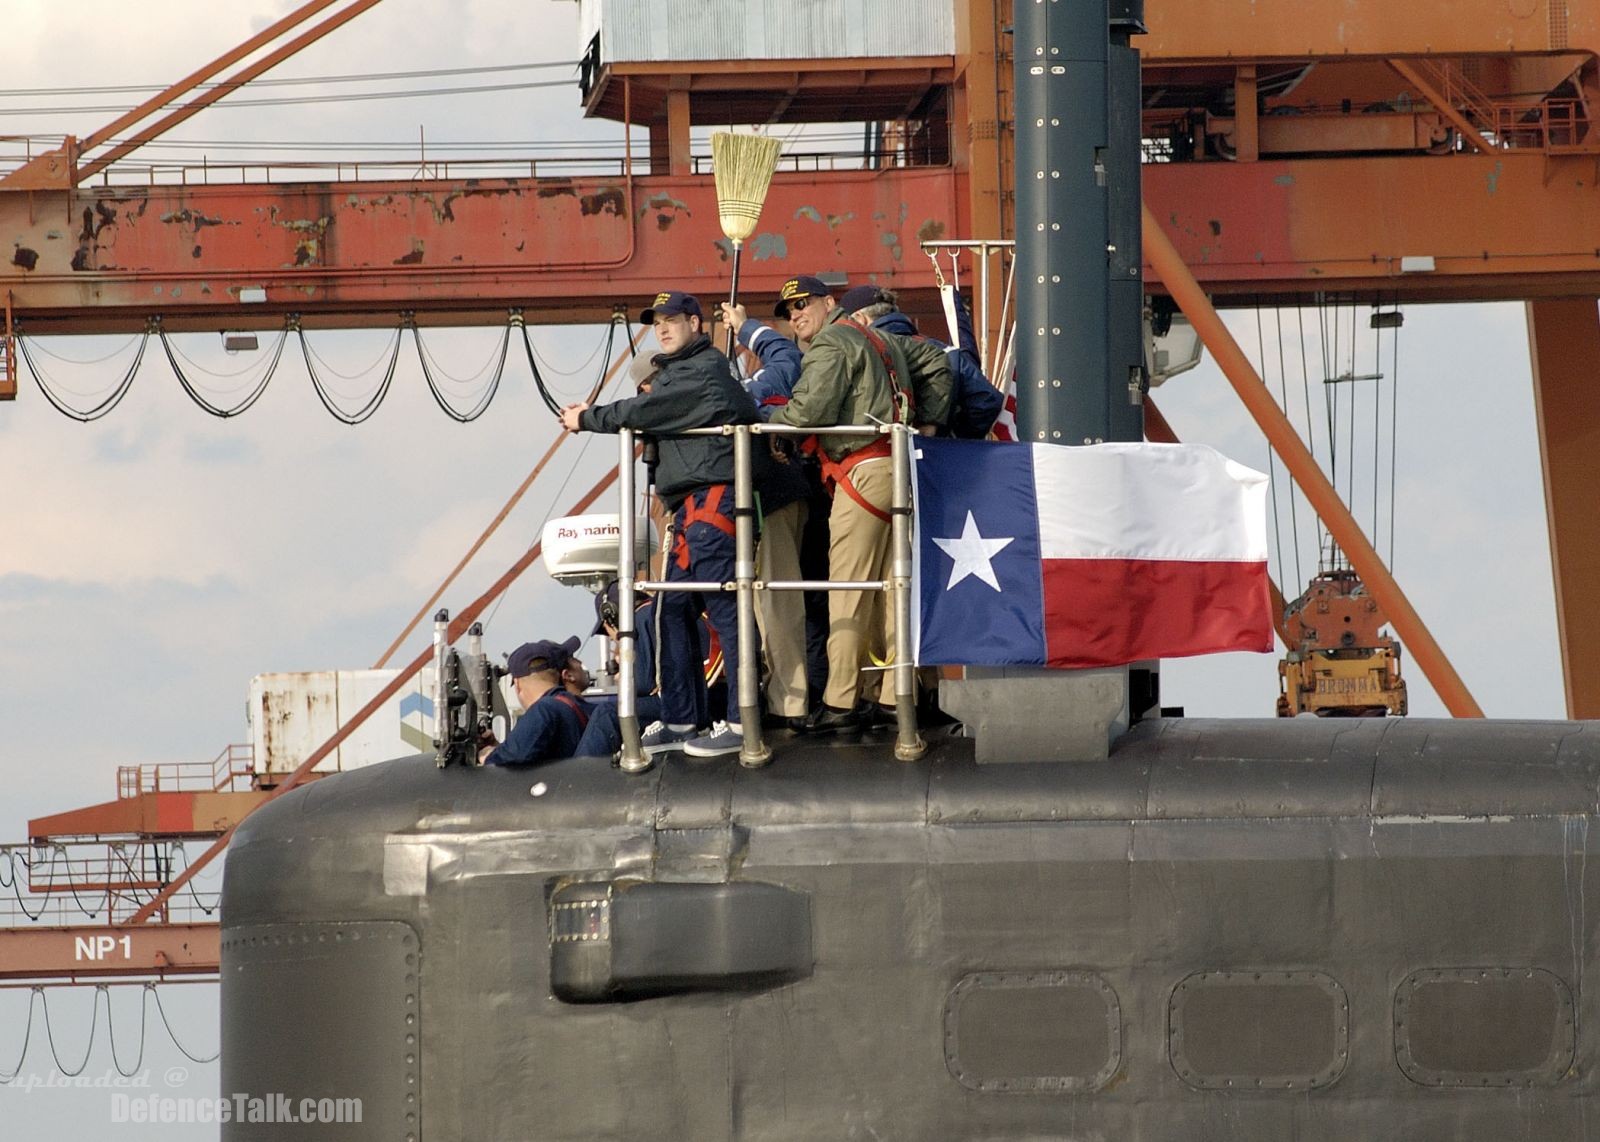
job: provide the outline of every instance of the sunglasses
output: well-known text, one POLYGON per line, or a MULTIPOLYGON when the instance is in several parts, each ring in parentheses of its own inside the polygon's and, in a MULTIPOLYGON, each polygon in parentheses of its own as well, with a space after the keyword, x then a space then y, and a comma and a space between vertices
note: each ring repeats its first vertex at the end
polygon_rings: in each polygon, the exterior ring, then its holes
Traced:
POLYGON ((794 299, 788 302, 787 309, 791 313, 801 312, 816 299, 808 297, 794 299))

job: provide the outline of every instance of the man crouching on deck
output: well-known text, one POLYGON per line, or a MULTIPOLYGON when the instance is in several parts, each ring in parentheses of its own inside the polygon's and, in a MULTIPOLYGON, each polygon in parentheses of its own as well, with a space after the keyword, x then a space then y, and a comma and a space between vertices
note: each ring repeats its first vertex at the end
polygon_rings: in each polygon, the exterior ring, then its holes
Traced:
MULTIPOLYGON (((662 352, 653 359, 661 367, 649 393, 591 408, 584 402, 563 408, 560 421, 567 430, 615 433, 624 428, 651 433, 661 439, 656 489, 673 515, 674 542, 665 577, 669 581, 725 582, 735 578, 733 443, 728 436, 671 436, 690 429, 757 422, 756 405, 740 384, 727 357, 713 346, 705 331, 701 304, 692 294, 670 291, 658 294, 639 322, 652 327, 662 352)), ((692 756, 707 757, 738 752, 743 744, 737 686, 729 684, 727 718, 701 733, 700 713, 706 706, 697 618, 703 608, 724 650, 727 678, 738 678, 737 602, 732 592, 664 591, 658 599, 661 721, 646 730, 641 743, 650 755, 677 748, 692 756)))

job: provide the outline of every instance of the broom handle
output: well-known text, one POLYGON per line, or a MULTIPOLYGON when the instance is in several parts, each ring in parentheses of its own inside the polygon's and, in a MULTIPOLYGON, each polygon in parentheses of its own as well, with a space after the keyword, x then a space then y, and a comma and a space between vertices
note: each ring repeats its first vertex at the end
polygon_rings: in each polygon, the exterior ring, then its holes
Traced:
MULTIPOLYGON (((729 300, 730 307, 737 304, 741 260, 742 242, 734 241, 733 246, 733 254, 732 277, 729 300)), ((731 327, 728 329, 726 354, 730 360, 735 360, 735 351, 737 330, 731 327)))

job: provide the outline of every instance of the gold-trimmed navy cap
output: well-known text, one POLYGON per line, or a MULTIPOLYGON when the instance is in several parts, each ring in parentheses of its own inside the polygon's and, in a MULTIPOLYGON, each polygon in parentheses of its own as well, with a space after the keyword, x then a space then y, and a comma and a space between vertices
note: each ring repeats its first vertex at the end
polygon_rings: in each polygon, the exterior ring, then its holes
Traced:
POLYGON ((690 315, 705 318, 699 301, 694 295, 678 291, 664 291, 656 295, 650 306, 642 311, 639 317, 639 324, 647 326, 652 325, 657 316, 690 315))
POLYGON ((815 297, 827 297, 833 295, 830 287, 818 277, 809 275, 800 275, 785 282, 780 291, 780 298, 774 309, 774 316, 785 318, 789 317, 788 304, 792 300, 815 297))

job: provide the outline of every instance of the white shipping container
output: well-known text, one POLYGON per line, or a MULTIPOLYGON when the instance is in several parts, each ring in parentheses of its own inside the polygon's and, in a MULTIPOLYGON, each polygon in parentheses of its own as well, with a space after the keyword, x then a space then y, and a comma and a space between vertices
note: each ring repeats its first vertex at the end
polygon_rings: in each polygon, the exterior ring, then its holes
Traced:
POLYGON ((893 4, 846 0, 811 0, 797 5, 794 0, 580 0, 581 51, 599 34, 603 63, 658 61, 804 59, 851 59, 860 57, 950 55, 955 52, 954 0, 901 0, 893 4))
MULTIPOLYGON (((397 670, 359 670, 260 674, 252 678, 246 716, 258 774, 285 775, 294 770, 397 676, 397 670)), ((430 665, 363 722, 339 746, 313 768, 319 773, 333 773, 432 750, 433 719, 432 670, 430 665)))

